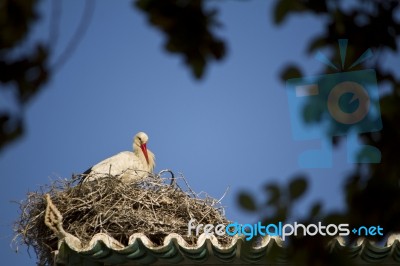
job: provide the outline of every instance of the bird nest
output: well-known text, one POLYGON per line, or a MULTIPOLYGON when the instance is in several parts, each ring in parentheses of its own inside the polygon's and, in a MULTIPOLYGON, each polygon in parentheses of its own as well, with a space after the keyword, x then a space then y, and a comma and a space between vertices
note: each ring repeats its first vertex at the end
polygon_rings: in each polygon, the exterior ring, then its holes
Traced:
MULTIPOLYGON (((157 245, 162 245, 165 237, 171 233, 176 233, 182 236, 191 246, 197 242, 196 236, 188 236, 188 223, 190 219, 195 219, 197 223, 210 224, 228 224, 219 200, 214 199, 203 193, 195 194, 182 175, 177 178, 177 184, 171 185, 158 175, 151 175, 141 180, 129 183, 123 182, 118 178, 110 176, 89 182, 79 183, 83 176, 75 176, 71 179, 58 179, 42 187, 38 191, 27 193, 27 199, 20 203, 20 215, 14 226, 15 236, 14 240, 17 245, 24 244, 33 248, 38 258, 39 265, 51 265, 53 261, 53 252, 58 249, 58 237, 45 222, 47 201, 46 194, 62 216, 62 224, 64 231, 79 238, 84 245, 88 243, 96 233, 105 233, 117 240, 124 245, 128 245, 129 237, 135 233, 143 233, 153 242, 157 245)), ((225 236, 216 236, 222 245, 229 243, 229 237, 225 236)))

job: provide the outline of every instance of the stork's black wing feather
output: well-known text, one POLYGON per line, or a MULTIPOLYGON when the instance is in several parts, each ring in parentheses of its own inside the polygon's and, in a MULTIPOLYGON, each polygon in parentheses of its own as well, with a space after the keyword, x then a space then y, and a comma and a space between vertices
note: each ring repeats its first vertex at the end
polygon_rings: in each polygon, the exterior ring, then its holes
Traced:
POLYGON ((87 175, 91 172, 93 167, 90 167, 90 168, 86 170, 86 171, 81 174, 82 176, 82 177, 78 184, 79 184, 79 185, 83 183, 83 182, 87 177, 87 175))
POLYGON ((82 174, 86 175, 90 173, 91 172, 93 167, 91 167, 84 172, 82 174))

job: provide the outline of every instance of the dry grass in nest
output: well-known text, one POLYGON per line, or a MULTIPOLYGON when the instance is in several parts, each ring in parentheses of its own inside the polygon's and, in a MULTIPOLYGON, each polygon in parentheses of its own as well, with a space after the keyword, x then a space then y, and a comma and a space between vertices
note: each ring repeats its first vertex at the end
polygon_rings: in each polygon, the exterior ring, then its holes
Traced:
MULTIPOLYGON (((49 193, 53 202, 63 217, 63 226, 66 232, 76 236, 86 245, 96 233, 106 233, 127 246, 129 237, 135 233, 143 233, 157 245, 162 245, 165 236, 171 233, 178 233, 190 244, 195 244, 197 240, 195 236, 187 237, 187 224, 190 219, 196 219, 198 223, 209 224, 229 223, 223 214, 223 209, 219 201, 206 195, 200 196, 191 190, 183 176, 178 177, 178 183, 186 188, 164 184, 166 180, 156 176, 150 176, 140 181, 128 184, 115 177, 109 176, 77 185, 82 176, 74 177, 70 180, 58 179, 43 187, 38 191, 28 193, 26 200, 20 203, 21 212, 14 229, 16 234, 15 241, 17 245, 24 244, 33 248, 39 260, 39 265, 51 265, 53 258, 52 252, 57 250, 57 236, 45 225, 44 220, 46 205, 45 194, 49 193)), ((223 244, 229 243, 229 238, 225 236, 218 236, 219 242, 223 244)))

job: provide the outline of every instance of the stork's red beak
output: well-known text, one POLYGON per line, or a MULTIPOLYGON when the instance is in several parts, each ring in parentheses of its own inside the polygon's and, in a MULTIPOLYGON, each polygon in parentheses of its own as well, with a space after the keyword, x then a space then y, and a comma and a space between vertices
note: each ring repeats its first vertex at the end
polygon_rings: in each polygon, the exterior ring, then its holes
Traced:
POLYGON ((148 165, 149 163, 149 162, 147 150, 146 143, 145 143, 140 146, 140 147, 146 159, 148 165))

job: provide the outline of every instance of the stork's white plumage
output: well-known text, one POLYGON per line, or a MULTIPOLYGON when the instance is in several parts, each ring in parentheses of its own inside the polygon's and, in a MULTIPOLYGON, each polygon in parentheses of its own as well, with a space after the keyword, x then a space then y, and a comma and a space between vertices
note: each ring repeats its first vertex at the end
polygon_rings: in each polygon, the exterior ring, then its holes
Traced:
POLYGON ((152 173, 155 165, 155 157, 153 153, 147 149, 148 136, 143 132, 138 132, 133 139, 133 152, 127 151, 121 152, 100 162, 83 173, 87 175, 83 181, 84 182, 92 181, 98 178, 109 175, 116 176, 127 182, 137 180, 146 177, 150 173, 152 173))

